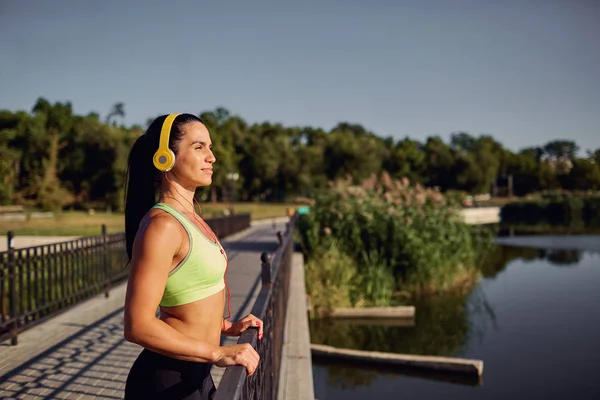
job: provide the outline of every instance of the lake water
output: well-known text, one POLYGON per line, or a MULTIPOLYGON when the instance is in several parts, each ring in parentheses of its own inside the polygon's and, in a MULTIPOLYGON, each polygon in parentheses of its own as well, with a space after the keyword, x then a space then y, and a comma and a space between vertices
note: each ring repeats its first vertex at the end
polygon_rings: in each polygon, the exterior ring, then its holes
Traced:
POLYGON ((484 366, 482 380, 472 379, 449 380, 447 375, 400 372, 392 369, 378 370, 362 365, 339 365, 313 358, 314 393, 319 400, 376 398, 383 399, 408 396, 412 399, 544 399, 600 399, 600 254, 594 246, 600 246, 600 236, 581 236, 580 240, 553 236, 548 238, 504 238, 484 270, 484 277, 473 291, 460 295, 448 296, 416 306, 416 317, 412 326, 387 326, 365 325, 364 321, 311 323, 311 342, 341 347, 377 351, 460 357, 483 360, 484 366))

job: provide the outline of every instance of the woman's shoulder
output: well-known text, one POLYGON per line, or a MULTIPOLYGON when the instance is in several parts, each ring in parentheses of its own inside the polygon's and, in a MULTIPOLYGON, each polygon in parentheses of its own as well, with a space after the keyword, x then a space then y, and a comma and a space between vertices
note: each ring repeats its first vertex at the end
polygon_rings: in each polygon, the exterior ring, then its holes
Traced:
POLYGON ((171 240, 177 241, 181 240, 180 235, 185 232, 179 221, 167 212, 159 209, 153 208, 146 215, 140 227, 140 232, 147 238, 153 238, 173 241, 171 240))
POLYGON ((141 260, 146 263, 150 260, 158 260, 162 257, 171 256, 176 256, 180 253, 183 240, 182 232, 182 228, 178 221, 168 214, 163 212, 156 212, 153 210, 146 214, 142 220, 134 241, 132 255, 132 263, 136 263, 141 260))

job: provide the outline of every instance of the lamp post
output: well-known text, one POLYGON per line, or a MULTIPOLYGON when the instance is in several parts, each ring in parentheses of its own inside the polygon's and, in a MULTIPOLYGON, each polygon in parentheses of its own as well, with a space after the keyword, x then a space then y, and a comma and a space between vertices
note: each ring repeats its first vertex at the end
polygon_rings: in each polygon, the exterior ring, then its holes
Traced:
POLYGON ((235 187, 235 183, 239 178, 239 174, 236 172, 228 172, 227 175, 227 179, 229 180, 230 184, 230 202, 231 200, 230 212, 233 216, 234 212, 234 199, 235 195, 234 191, 235 187))

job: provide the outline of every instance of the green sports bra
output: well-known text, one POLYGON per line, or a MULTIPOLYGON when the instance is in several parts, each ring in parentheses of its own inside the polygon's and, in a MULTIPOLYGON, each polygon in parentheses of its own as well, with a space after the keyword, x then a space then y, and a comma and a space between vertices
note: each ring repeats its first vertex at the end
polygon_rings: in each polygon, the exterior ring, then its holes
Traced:
POLYGON ((158 203, 153 208, 159 209, 168 213, 178 220, 186 230, 189 240, 189 249, 185 257, 169 274, 161 301, 159 306, 171 307, 190 303, 207 297, 219 292, 225 288, 225 274, 227 267, 227 257, 224 250, 219 242, 215 243, 211 241, 183 214, 165 203, 158 203))

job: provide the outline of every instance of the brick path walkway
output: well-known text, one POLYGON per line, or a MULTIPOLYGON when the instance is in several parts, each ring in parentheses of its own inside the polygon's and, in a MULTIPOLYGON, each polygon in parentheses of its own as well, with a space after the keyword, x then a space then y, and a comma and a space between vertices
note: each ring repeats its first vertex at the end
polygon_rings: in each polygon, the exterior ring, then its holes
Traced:
MULTIPOLYGON (((21 334, 18 346, 10 346, 7 342, 0 344, 0 399, 122 399, 124 386, 128 371, 142 348, 123 339, 123 303, 126 288, 124 284, 113 289, 109 299, 99 296, 41 325, 21 334)), ((276 228, 266 225, 254 227, 223 242, 230 259, 227 277, 231 291, 232 317, 244 316, 249 311, 260 288, 260 252, 275 250, 277 242, 276 231, 286 229, 280 221, 276 228)), ((213 367, 213 376, 218 386, 223 369, 213 367)), ((226 338, 225 344, 238 340, 226 338)))

